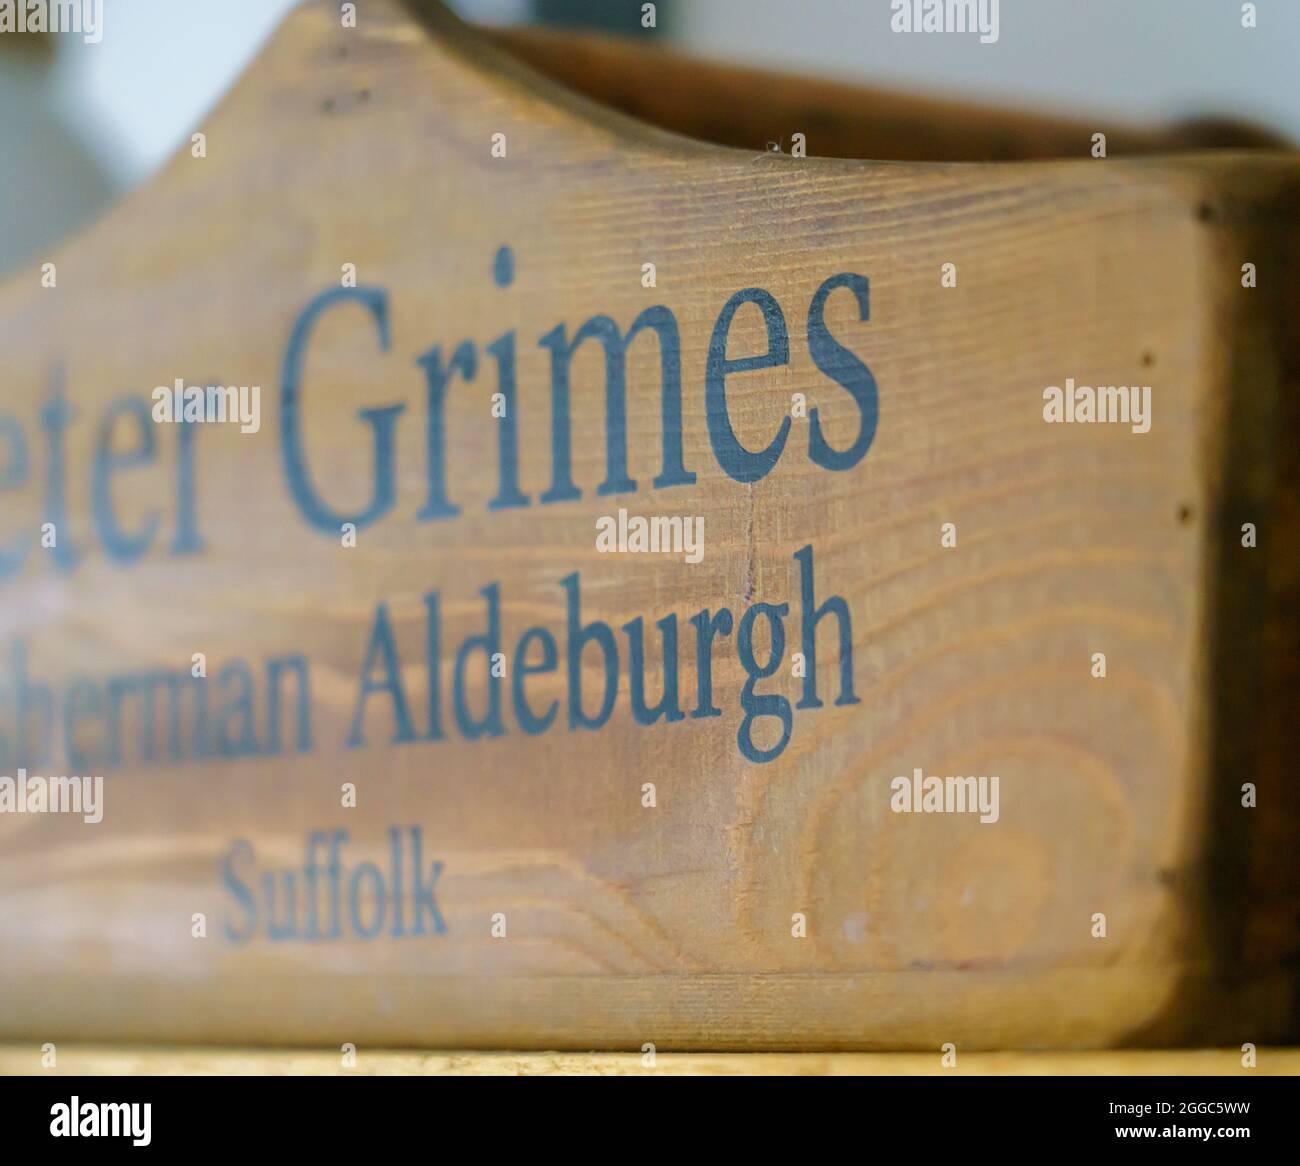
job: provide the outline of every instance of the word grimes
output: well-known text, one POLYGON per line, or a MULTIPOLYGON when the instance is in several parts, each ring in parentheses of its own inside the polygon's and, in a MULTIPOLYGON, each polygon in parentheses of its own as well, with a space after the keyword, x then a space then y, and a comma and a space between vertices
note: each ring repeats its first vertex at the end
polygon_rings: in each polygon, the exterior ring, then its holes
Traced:
MULTIPOLYGON (((736 432, 729 392, 757 387, 751 378, 792 363, 791 325, 778 299, 761 287, 743 288, 721 301, 705 351, 702 387, 683 385, 682 339, 674 312, 663 304, 646 307, 628 324, 597 313, 572 330, 561 322, 536 340, 550 373, 545 391, 529 393, 530 377, 521 376, 517 331, 510 329, 484 344, 471 339, 432 347, 413 357, 413 382, 423 388, 421 411, 423 474, 399 478, 412 483, 409 499, 398 499, 397 432, 409 403, 398 401, 358 408, 346 423, 358 445, 356 482, 333 483, 302 406, 312 393, 305 372, 314 337, 328 328, 346 343, 390 351, 390 294, 377 286, 331 287, 307 301, 288 332, 276 402, 267 410, 278 427, 276 450, 288 496, 307 525, 336 539, 348 523, 358 531, 400 508, 418 523, 454 520, 461 512, 464 488, 485 472, 475 463, 460 465, 447 431, 448 403, 454 394, 473 393, 482 400, 483 425, 495 427, 495 467, 487 466, 490 511, 572 502, 592 487, 597 496, 633 494, 639 488, 629 460, 629 400, 656 402, 659 426, 655 490, 695 484, 699 467, 686 464, 683 413, 702 418, 713 457, 725 477, 746 485, 766 477, 781 459, 798 455, 827 471, 845 471, 860 463, 874 440, 878 415, 877 385, 868 365, 833 335, 825 319, 832 296, 848 319, 869 320, 869 284, 862 274, 832 274, 814 291, 801 324, 809 359, 857 421, 853 440, 832 445, 817 406, 809 409, 796 442, 791 408, 773 417, 765 445, 746 446, 736 432), (576 354, 587 351, 603 353, 604 479, 596 484, 575 481, 571 375, 576 354), (520 442, 536 432, 549 456, 549 483, 521 480, 520 442), (651 385, 628 386, 627 357, 633 346, 657 357, 657 402, 651 385), (737 319, 762 328, 756 344, 731 334, 737 319)), ((200 513, 203 427, 181 393, 125 394, 92 409, 67 399, 62 368, 54 369, 51 391, 31 422, 0 409, 0 582, 19 573, 41 546, 53 571, 70 573, 96 548, 109 560, 127 566, 157 553, 189 557, 205 550, 200 513), (143 512, 129 503, 146 485, 153 500, 143 512), (80 508, 89 510, 90 524, 74 522, 80 508), (13 502, 26 498, 26 518, 13 502)), ((504 289, 514 281, 514 257, 507 246, 496 253, 495 282, 504 289)))
MULTIPOLYGON (((681 339, 675 314, 663 304, 643 309, 624 332, 609 315, 593 315, 572 333, 559 323, 536 342, 549 353, 550 483, 535 500, 544 506, 582 498, 572 467, 571 365, 580 347, 595 342, 604 352, 605 479, 594 490, 600 496, 627 494, 639 489, 629 470, 627 352, 644 332, 658 344, 661 459, 653 489, 695 484, 697 474, 684 462, 681 339)), ((380 350, 387 351, 390 341, 388 295, 377 287, 343 287, 324 291, 306 305, 293 329, 283 364, 280 423, 281 454, 289 488, 302 516, 313 526, 335 535, 345 522, 359 529, 384 517, 397 502, 396 429, 404 403, 361 409, 357 415, 368 431, 371 462, 369 501, 360 509, 339 510, 325 500, 314 479, 300 419, 304 362, 313 331, 326 316, 351 303, 367 312, 380 350)), ((447 398, 467 384, 488 381, 501 407, 493 422, 497 427, 497 489, 488 510, 528 507, 535 501, 519 479, 521 411, 518 403, 517 338, 512 329, 481 348, 469 339, 452 347, 434 346, 415 359, 425 378, 425 493, 416 517, 419 521, 451 520, 461 512, 455 497, 446 446, 447 398)), ((782 457, 791 436, 792 417, 785 416, 763 449, 746 448, 733 429, 727 394, 729 379, 790 364, 791 346, 786 317, 778 301, 764 288, 738 290, 722 305, 711 332, 706 358, 702 404, 711 448, 718 466, 735 482, 752 483, 768 475, 782 457), (766 351, 730 356, 728 341, 734 320, 743 307, 760 314, 766 331, 766 351)), ((861 322, 869 319, 869 284, 864 276, 843 272, 825 280, 811 298, 806 317, 807 350, 819 371, 846 392, 858 414, 857 436, 846 448, 836 449, 827 441, 817 407, 808 412, 807 457, 825 470, 842 471, 854 467, 870 448, 878 422, 877 386, 869 367, 831 335, 825 320, 826 303, 837 289, 853 296, 861 322)), ((513 281, 514 261, 509 248, 501 248, 494 266, 499 287, 513 281)))

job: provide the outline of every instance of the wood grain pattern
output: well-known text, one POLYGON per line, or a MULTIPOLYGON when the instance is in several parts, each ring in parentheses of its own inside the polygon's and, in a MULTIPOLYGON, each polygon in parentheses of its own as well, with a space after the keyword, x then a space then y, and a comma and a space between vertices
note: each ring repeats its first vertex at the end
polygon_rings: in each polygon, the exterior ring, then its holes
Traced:
POLYGON ((1284 1076, 1300 1074, 1300 1050, 1266 1048, 1258 1051, 1255 1068, 1242 1068, 1240 1050, 1224 1049, 1042 1053, 997 1052, 960 1054, 954 1067, 942 1068, 937 1053, 657 1053, 651 1068, 639 1053, 496 1052, 359 1050, 354 1067, 342 1069, 338 1053, 322 1050, 261 1050, 257 1049, 60 1046, 54 1068, 41 1069, 39 1049, 0 1044, 0 1075, 172 1076, 189 1074, 255 1076, 303 1075, 416 1076, 532 1076, 536 1075, 707 1076, 1284 1076))
MULTIPOLYGON (((382 1, 344 31, 331 4, 302 6, 204 126, 208 157, 179 156, 154 181, 57 254, 58 291, 21 272, 0 293, 8 411, 35 433, 39 406, 60 380, 81 421, 67 428, 69 530, 85 559, 66 574, 36 556, 0 593, 0 640, 26 639, 31 670, 52 686, 73 677, 310 653, 315 749, 304 755, 111 768, 102 824, 28 815, 0 817, 0 1029, 8 1038, 502 1048, 820 1049, 1066 1047, 1282 1040, 1295 1032, 1296 812, 1277 687, 1294 613, 1260 618, 1295 591, 1283 534, 1242 551, 1238 520, 1295 512, 1279 471, 1283 403, 1295 390, 1294 301, 1280 256, 1294 253, 1299 164, 1291 154, 1235 153, 981 165, 891 163, 763 155, 670 136, 564 91, 442 15, 427 27, 382 1), (345 748, 376 603, 388 603, 411 707, 424 708, 423 595, 438 589, 443 606, 442 690, 454 683, 454 645, 483 630, 482 586, 500 580, 506 644, 532 623, 564 628, 563 576, 582 571, 584 619, 627 620, 799 599, 795 551, 814 546, 818 592, 848 599, 859 705, 797 712, 789 748, 766 766, 736 753, 737 695, 745 678, 732 641, 719 641, 714 684, 723 718, 635 726, 625 686, 604 730, 385 746, 392 723, 378 701, 367 713, 368 749, 345 748), (518 331, 521 485, 536 499, 552 475, 546 331, 607 313, 621 328, 658 303, 669 305, 681 330, 684 452, 696 484, 652 492, 660 455, 658 354, 640 341, 627 354, 629 462, 637 493, 597 497, 606 470, 604 384, 598 351, 573 360, 573 502, 493 512, 498 434, 486 379, 448 392, 446 438, 458 519, 426 524, 423 352, 518 331), (226 943, 220 863, 236 838, 277 868, 299 863, 310 831, 348 829, 352 856, 383 861, 389 824, 416 824, 444 868, 438 891, 449 932, 423 942, 226 943), (857 418, 808 356, 804 314, 822 280, 845 270, 870 278, 871 319, 831 303, 834 333, 870 364, 880 390, 880 425, 869 455, 849 473, 813 466, 801 427, 772 474, 743 486, 715 463, 702 406, 708 340, 722 304, 741 287, 768 288, 789 318, 790 364, 728 381, 730 414, 745 445, 763 446, 799 391, 820 408, 831 445, 848 446, 857 418), (198 555, 167 556, 176 516, 165 510, 158 547, 127 568, 98 553, 88 499, 96 420, 109 402, 179 376, 263 385, 267 421, 255 436, 218 426, 196 436, 198 555), (316 483, 336 504, 363 504, 370 456, 356 410, 398 403, 396 508, 347 547, 306 527, 285 489, 274 404, 293 320, 349 264, 388 293, 392 343, 386 354, 355 305, 313 334, 301 410, 316 483), (1002 820, 891 814, 890 780, 915 768, 1001 775, 1002 820), (1152 430, 1043 424, 1041 391, 1069 375, 1093 384, 1153 384, 1152 430), (618 508, 706 518, 704 562, 595 552, 594 524, 618 508), (516 257, 514 284, 493 286, 492 257, 507 243, 516 257), (1256 812, 1239 808, 1244 772, 1267 794, 1256 812), (358 809, 340 809, 341 783, 358 785, 358 809), (1259 264, 1260 287, 1241 288, 1244 261, 1259 264), (194 911, 212 921, 208 939, 190 937, 194 911), (1089 676, 1094 651, 1108 654, 1107 679, 1089 676), (1107 914, 1108 938, 1090 937, 1093 913, 1107 914), (945 262, 958 265, 958 288, 940 288, 945 262), (940 547, 944 522, 958 525, 958 547, 940 547), (657 783, 657 808, 641 807, 643 782, 657 783)), ((116 512, 134 528, 166 498, 179 455, 164 433, 157 464, 114 478, 116 512)), ((38 476, 5 497, 4 530, 38 530, 44 505, 38 476)), ((763 328, 738 315, 732 350, 762 352, 763 328)), ((534 703, 566 698, 560 671, 529 680, 534 703)), ((785 669, 769 683, 794 700, 800 685, 785 669)))

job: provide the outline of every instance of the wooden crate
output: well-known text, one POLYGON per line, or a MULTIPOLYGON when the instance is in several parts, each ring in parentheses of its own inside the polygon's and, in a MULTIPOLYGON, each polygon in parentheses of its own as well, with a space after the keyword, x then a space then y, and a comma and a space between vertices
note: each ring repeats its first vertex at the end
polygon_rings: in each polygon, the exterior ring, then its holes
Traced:
POLYGON ((0 1032, 5 1038, 487 1048, 937 1049, 1260 1043, 1293 1038, 1300 808, 1291 753, 1297 683, 1297 158, 1216 129, 1155 138, 1101 125, 1057 126, 734 73, 627 46, 468 30, 434 7, 375 0, 349 29, 329 2, 298 8, 184 152, 102 221, 0 290, 7 391, 1 410, 0 773, 104 776, 104 815, 0 814, 0 1032), (161 421, 177 381, 260 388, 260 425, 161 421), (998 814, 896 812, 915 774, 998 778, 998 814), (703 522, 703 554, 603 551, 597 541, 620 516, 703 522), (1044 393, 1087 385, 1138 389, 1128 423, 1049 423, 1044 393), (662 643, 677 634, 676 700, 662 643))

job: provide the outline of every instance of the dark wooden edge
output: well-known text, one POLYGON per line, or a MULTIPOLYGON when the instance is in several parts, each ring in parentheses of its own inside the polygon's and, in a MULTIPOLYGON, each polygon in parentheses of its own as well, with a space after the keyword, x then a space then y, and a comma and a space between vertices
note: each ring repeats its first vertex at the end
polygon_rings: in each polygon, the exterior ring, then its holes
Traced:
MULTIPOLYGON (((1013 110, 903 94, 849 84, 704 61, 648 41, 528 27, 477 30, 487 39, 554 81, 641 122, 692 139, 725 146, 761 151, 776 142, 788 153, 795 133, 805 134, 807 152, 814 156, 895 161, 997 161, 1090 157, 1093 133, 1106 132, 1108 157, 1210 148, 1286 148, 1289 143, 1267 132, 1220 119, 1201 119, 1163 128, 1142 128, 1098 116, 1087 121, 1045 117, 1013 110)), ((427 10, 431 0, 405 0, 410 7, 427 10)))
POLYGON ((1221 375, 1222 392, 1208 402, 1201 421, 1203 494, 1182 504, 1170 521, 1204 524, 1204 650, 1194 682, 1201 706, 1190 746, 1206 765, 1205 795, 1195 803, 1191 837, 1200 841, 1195 865, 1162 873, 1202 930, 1192 948, 1210 953, 1208 967, 1191 966, 1162 1016, 1122 1043, 1129 1048, 1189 1041, 1234 1044, 1294 1041, 1300 1033, 1300 779, 1295 753, 1300 729, 1300 294, 1290 274, 1300 262, 1300 166, 1273 157, 1243 155, 1206 172, 1202 196, 1193 211, 1209 236, 1211 293, 1207 326, 1226 358, 1221 375), (1256 264, 1258 287, 1242 287, 1242 264, 1256 264), (1256 524, 1257 547, 1242 546, 1242 524, 1256 524), (1243 783, 1256 785, 1257 807, 1243 807, 1243 783))

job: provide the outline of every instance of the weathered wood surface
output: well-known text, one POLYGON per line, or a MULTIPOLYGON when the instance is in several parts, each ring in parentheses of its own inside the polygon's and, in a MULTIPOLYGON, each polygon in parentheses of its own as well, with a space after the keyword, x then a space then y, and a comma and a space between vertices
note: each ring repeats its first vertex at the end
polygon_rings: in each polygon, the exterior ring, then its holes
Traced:
MULTIPOLYGON (((4 657, 22 639, 31 675, 63 694, 70 680, 249 660, 258 688, 258 741, 269 740, 261 660, 303 652, 311 662, 311 752, 145 764, 137 748, 106 764, 105 821, 0 815, 0 1029, 8 1038, 546 1048, 998 1048, 1280 1040, 1294 1031, 1297 804, 1286 730, 1294 711, 1294 619, 1267 613, 1294 590, 1294 503, 1277 468, 1296 387, 1295 216, 1300 165, 1290 154, 1187 154, 1148 160, 1078 160, 990 165, 927 165, 762 155, 669 136, 568 94, 441 16, 427 28, 378 1, 347 31, 330 3, 301 7, 205 125, 207 157, 188 153, 56 256, 57 290, 23 271, 0 292, 6 400, 30 447, 30 481, 5 491, 1 537, 35 539, 49 509, 41 409, 58 383, 76 412, 64 435, 67 570, 37 545, 0 593, 4 657), (737 750, 743 672, 733 636, 717 639, 712 690, 722 716, 640 726, 630 716, 624 623, 645 617, 650 702, 663 690, 655 620, 678 614, 683 710, 696 708, 694 613, 789 602, 783 666, 758 688, 798 701, 799 549, 815 553, 817 601, 840 594, 851 611, 855 705, 841 705, 833 618, 818 638, 820 708, 795 710, 791 741, 776 760, 755 765, 737 750), (258 870, 301 866, 310 833, 348 830, 346 863, 387 863, 387 827, 420 827, 447 933, 420 937, 231 943, 223 928, 241 915, 221 879, 236 839, 250 843, 258 870), (733 481, 715 459, 703 401, 709 342, 722 306, 741 288, 770 291, 788 323, 789 363, 726 378, 729 417, 747 448, 765 447, 802 392, 838 451, 859 431, 853 400, 812 361, 806 319, 817 288, 839 272, 870 279, 869 320, 842 288, 825 305, 828 329, 870 368, 879 392, 879 426, 866 457, 842 473, 812 463, 807 419, 795 421, 777 467, 754 483, 733 481), (628 471, 637 491, 598 496, 608 474, 603 360, 590 342, 572 360, 572 475, 581 498, 542 505, 553 478, 548 331, 607 314, 623 330, 655 304, 670 307, 680 333, 684 464, 698 480, 656 491, 662 448, 656 337, 639 337, 627 354, 628 471), (109 515, 125 532, 160 526, 137 562, 109 561, 92 504, 97 435, 108 405, 183 377, 263 386, 262 430, 198 426, 189 551, 176 434, 159 425, 154 460, 112 471, 109 515), (356 411, 397 405, 394 506, 348 546, 306 523, 286 484, 279 399, 293 323, 348 263, 387 299, 389 347, 361 302, 333 306, 312 331, 302 372, 302 432, 315 490, 341 513, 366 506, 372 432, 356 411), (482 588, 499 582, 504 651, 532 624, 555 632, 560 667, 527 678, 533 709, 560 701, 557 726, 526 736, 505 681, 503 736, 466 741, 450 712, 457 646, 486 627, 482 588), (377 605, 386 603, 417 737, 428 731, 425 595, 439 592, 444 740, 394 744, 391 700, 366 703, 363 748, 346 748, 377 605), (562 578, 580 571, 583 621, 608 621, 622 652, 617 706, 599 732, 568 730, 562 578), (447 486, 459 516, 421 522, 429 491, 423 354, 476 344, 479 377, 446 391, 447 486), (1065 381, 1152 385, 1151 430, 1043 423, 1042 390, 1065 381), (913 771, 1000 775, 1001 819, 891 813, 890 780, 913 771), (618 510, 705 518, 705 559, 595 552, 595 521, 618 510), (485 346, 516 332, 519 485, 530 505, 498 510, 497 369, 485 346), (512 247, 514 281, 496 287, 493 256, 512 247), (1241 522, 1259 523, 1261 547, 1240 547, 1241 522), (1245 780, 1259 784, 1259 809, 1240 807, 1245 780), (1240 286, 1245 261, 1259 265, 1259 287, 1240 286)), ((730 329, 731 359, 768 351, 763 320, 750 304, 730 329)), ((84 716, 84 751, 109 757, 108 720, 84 716)), ((594 654, 580 669, 590 708, 602 677, 594 654)), ((476 667, 469 702, 481 714, 489 681, 476 667)), ((131 704, 123 740, 144 731, 131 704)))
POLYGON ((1239 1049, 1078 1052, 999 1052, 959 1054, 955 1064, 943 1068, 939 1053, 656 1053, 652 1066, 641 1053, 492 1052, 361 1050, 346 1069, 339 1053, 321 1050, 60 1046, 53 1067, 41 1068, 41 1052, 34 1046, 0 1045, 0 1075, 166 1076, 191 1074, 256 1076, 301 1075, 422 1076, 469 1075, 790 1076, 1276 1076, 1300 1074, 1300 1052, 1294 1049, 1260 1049, 1254 1068, 1243 1068, 1239 1049))

